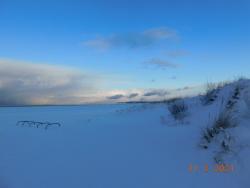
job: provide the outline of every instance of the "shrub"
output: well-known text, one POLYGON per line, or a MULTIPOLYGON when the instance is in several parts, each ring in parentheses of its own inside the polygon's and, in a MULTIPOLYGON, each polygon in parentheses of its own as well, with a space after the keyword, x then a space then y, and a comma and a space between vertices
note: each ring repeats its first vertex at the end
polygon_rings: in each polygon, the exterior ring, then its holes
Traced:
POLYGON ((206 149, 208 148, 208 144, 212 142, 213 138, 218 134, 219 134, 219 130, 216 129, 212 127, 213 128, 206 127, 202 132, 202 143, 199 145, 205 149, 206 149))
POLYGON ((182 100, 180 97, 176 97, 168 99, 165 101, 167 104, 171 104, 177 101, 182 100))
POLYGON ((217 97, 217 95, 218 91, 221 86, 220 84, 211 83, 207 83, 206 85, 206 89, 205 93, 202 97, 202 103, 205 105, 212 104, 210 103, 214 102, 217 97))
POLYGON ((222 111, 215 120, 213 126, 213 128, 218 129, 225 129, 235 127, 237 126, 237 123, 235 119, 230 112, 226 111, 222 111))
POLYGON ((173 101, 170 105, 169 103, 168 109, 169 111, 176 120, 182 120, 186 115, 188 108, 188 107, 184 102, 183 100, 176 100, 178 101, 173 101))
POLYGON ((205 149, 207 149, 209 144, 212 142, 215 137, 220 135, 223 139, 222 138, 221 144, 223 151, 229 151, 229 147, 230 147, 229 143, 231 142, 231 138, 233 138, 227 133, 226 129, 235 127, 237 126, 237 122, 229 111, 224 110, 218 115, 212 123, 212 126, 209 127, 209 126, 205 128, 202 132, 202 140, 200 146, 205 149))
POLYGON ((237 102, 240 98, 241 91, 243 88, 238 85, 237 84, 232 95, 228 101, 226 107, 229 109, 233 109, 233 108, 237 102))

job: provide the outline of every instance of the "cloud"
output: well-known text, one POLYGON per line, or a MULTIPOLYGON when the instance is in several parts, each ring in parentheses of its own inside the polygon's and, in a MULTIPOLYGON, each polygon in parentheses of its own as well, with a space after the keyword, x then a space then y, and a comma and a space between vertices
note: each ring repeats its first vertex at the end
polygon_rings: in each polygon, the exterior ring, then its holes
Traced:
POLYGON ((156 67, 164 69, 167 68, 177 68, 179 65, 175 63, 169 62, 169 61, 156 58, 153 58, 151 59, 143 62, 147 65, 152 65, 156 67))
POLYGON ((194 88, 190 86, 186 86, 182 88, 177 88, 176 91, 180 91, 191 90, 194 88))
POLYGON ((95 93, 97 88, 99 84, 99 80, 95 75, 87 74, 71 68, 59 66, 46 65, 42 64, 35 64, 23 62, 19 62, 8 60, 0 60, 0 105, 13 105, 48 104, 70 104, 88 102, 91 97, 90 96, 95 93))
POLYGON ((175 58, 187 56, 187 55, 190 53, 184 50, 172 50, 174 51, 170 51, 166 52, 167 55, 172 58, 175 58))
POLYGON ((143 97, 144 96, 146 97, 153 96, 161 96, 159 97, 165 96, 169 94, 169 92, 165 90, 154 90, 144 93, 143 97))
POLYGON ((139 94, 137 93, 133 93, 128 96, 129 99, 137 97, 139 94))
POLYGON ((177 78, 176 76, 170 76, 169 79, 174 80, 178 79, 177 78))
POLYGON ((119 99, 123 98, 125 96, 121 94, 116 94, 118 95, 115 95, 107 97, 107 98, 112 100, 119 99))
POLYGON ((95 103, 103 103, 126 102, 144 97, 144 101, 161 100, 173 97, 190 95, 201 91, 201 88, 189 87, 184 88, 182 92, 175 90, 153 89, 138 89, 132 88, 124 90, 114 90, 103 87, 104 81, 115 80, 112 78, 108 78, 103 75, 98 75, 91 73, 84 72, 68 67, 47 65, 45 64, 38 64, 23 62, 19 62, 11 60, 0 60, 0 106, 7 105, 9 106, 14 105, 35 105, 58 104, 72 104, 95 103))
POLYGON ((85 46, 100 49, 104 49, 121 47, 130 48, 136 48, 150 46, 158 42, 167 40, 168 39, 172 39, 177 37, 177 33, 173 30, 165 27, 161 27, 159 28, 155 28, 143 31, 144 32, 138 32, 122 34, 115 34, 110 36, 104 37, 97 37, 97 38, 84 41, 83 43, 85 46))
POLYGON ((159 101, 166 100, 172 98, 180 97, 193 96, 198 94, 205 88, 198 86, 188 86, 190 87, 186 87, 177 89, 142 89, 144 88, 138 89, 118 90, 112 90, 108 92, 105 102, 109 103, 138 101, 149 101, 147 102, 154 101, 159 101))

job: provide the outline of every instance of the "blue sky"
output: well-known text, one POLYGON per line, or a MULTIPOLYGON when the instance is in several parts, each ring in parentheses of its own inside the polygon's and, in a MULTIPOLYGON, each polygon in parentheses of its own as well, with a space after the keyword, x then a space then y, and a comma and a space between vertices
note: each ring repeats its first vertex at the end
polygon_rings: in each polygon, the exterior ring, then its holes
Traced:
POLYGON ((104 90, 129 90, 138 88, 145 89, 153 88, 158 89, 176 88, 202 84, 208 81, 218 81, 232 78, 236 76, 250 76, 250 21, 250 0, 205 0, 201 1, 195 0, 167 0, 163 1, 115 0, 87 0, 83 1, 71 0, 54 1, 40 0, 33 1, 23 0, 0 0, 0 59, 16 62, 27 62, 31 64, 43 64, 73 68, 86 73, 100 76, 104 81, 100 87, 104 90))

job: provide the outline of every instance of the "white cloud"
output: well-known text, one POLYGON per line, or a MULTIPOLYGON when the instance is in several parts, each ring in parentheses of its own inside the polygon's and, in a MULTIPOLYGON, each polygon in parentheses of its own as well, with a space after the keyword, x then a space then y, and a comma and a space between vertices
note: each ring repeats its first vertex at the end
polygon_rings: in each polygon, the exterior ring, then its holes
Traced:
POLYGON ((99 82, 98 78, 94 75, 78 71, 78 70, 66 67, 40 64, 35 64, 23 62, 19 62, 8 60, 0 60, 0 105, 12 105, 35 104, 66 104, 75 103, 88 102, 91 95, 95 94, 98 86, 99 82))
POLYGON ((103 103, 122 102, 145 100, 143 101, 161 100, 181 95, 183 96, 192 94, 199 91, 193 87, 189 87, 182 91, 178 90, 150 89, 129 89, 119 90, 113 89, 109 86, 110 89, 105 88, 105 82, 110 83, 110 81, 119 79, 110 78, 110 76, 98 75, 91 73, 82 72, 69 67, 58 66, 42 64, 38 64, 8 60, 0 60, 0 105, 30 105, 63 104, 103 103))
POLYGON ((149 65, 153 66, 152 65, 156 67, 164 69, 167 68, 177 68, 179 65, 175 63, 165 60, 164 60, 157 58, 153 58, 151 59, 143 62, 148 65, 149 65))
POLYGON ((104 49, 121 47, 132 48, 136 48, 141 47, 150 46, 158 42, 167 40, 168 39, 173 39, 177 37, 177 32, 172 29, 170 29, 165 27, 161 27, 159 28, 155 28, 143 31, 144 32, 137 32, 121 34, 114 34, 110 36, 103 37, 99 37, 97 38, 84 41, 83 44, 88 47, 91 47, 99 49, 104 49))

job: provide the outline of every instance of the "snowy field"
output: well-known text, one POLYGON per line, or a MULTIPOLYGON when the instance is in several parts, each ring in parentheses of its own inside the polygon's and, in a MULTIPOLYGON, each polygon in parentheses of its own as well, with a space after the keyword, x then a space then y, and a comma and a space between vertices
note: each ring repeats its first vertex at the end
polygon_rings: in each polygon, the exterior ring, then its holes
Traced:
POLYGON ((230 146, 230 152, 222 154, 223 164, 230 165, 234 169, 218 171, 214 158, 220 153, 216 139, 207 144, 205 150, 203 146, 202 133, 219 111, 222 101, 233 93, 236 83, 220 89, 217 99, 211 104, 203 105, 199 97, 183 99, 188 108, 185 117, 177 121, 169 112, 169 103, 147 104, 125 104, 69 106, 25 107, 0 107, 0 148, 1 152, 0 159, 0 188, 166 188, 170 187, 197 188, 209 187, 244 188, 250 188, 250 151, 248 147, 250 143, 249 109, 248 96, 250 89, 244 86, 239 99, 235 105, 233 113, 237 118, 237 126, 226 130, 234 142, 230 146), (51 125, 46 130, 43 126, 35 127, 31 125, 16 123, 24 120, 43 122, 59 122, 61 126, 51 125))

